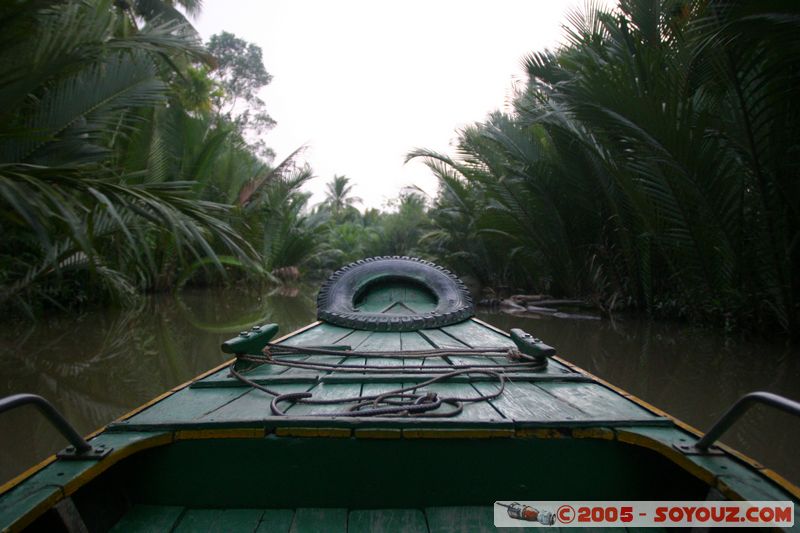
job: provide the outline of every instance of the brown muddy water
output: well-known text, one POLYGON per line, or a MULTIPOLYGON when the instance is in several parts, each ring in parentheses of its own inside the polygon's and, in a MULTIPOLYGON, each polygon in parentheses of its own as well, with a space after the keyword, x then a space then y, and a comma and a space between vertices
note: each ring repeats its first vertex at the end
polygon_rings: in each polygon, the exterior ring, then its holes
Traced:
MULTIPOLYGON (((54 316, 34 324, 0 323, 0 396, 24 392, 38 393, 51 401, 84 435, 163 392, 228 359, 219 349, 221 341, 257 323, 278 322, 284 334, 315 320, 314 289, 287 290, 266 295, 251 289, 186 290, 178 296, 163 295, 147 298, 140 309, 95 311, 77 316, 54 316)), ((538 319, 481 313, 479 317, 501 328, 522 327, 556 347, 562 357, 704 431, 740 396, 753 390, 766 390, 800 400, 800 350, 778 342, 738 340, 692 326, 627 318, 597 321, 545 317, 538 319)), ((724 436, 723 441, 780 473, 800 485, 800 419, 757 406, 724 436)), ((0 416, 0 484, 66 445, 64 441, 30 406, 0 416)))

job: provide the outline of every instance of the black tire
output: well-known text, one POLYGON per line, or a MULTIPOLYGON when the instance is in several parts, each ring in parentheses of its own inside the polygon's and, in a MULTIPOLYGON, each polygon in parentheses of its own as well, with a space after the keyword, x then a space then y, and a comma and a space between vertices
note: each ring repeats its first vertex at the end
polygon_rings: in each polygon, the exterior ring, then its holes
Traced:
POLYGON ((463 282, 446 269, 427 261, 416 258, 395 256, 367 258, 347 265, 335 272, 322 286, 317 298, 317 315, 319 319, 329 323, 355 329, 379 331, 411 331, 420 329, 440 327, 460 322, 474 315, 473 301, 463 282), (379 313, 367 313, 358 311, 354 305, 365 290, 377 283, 403 278, 424 287, 437 298, 436 309, 426 313, 407 315, 398 315, 379 313))

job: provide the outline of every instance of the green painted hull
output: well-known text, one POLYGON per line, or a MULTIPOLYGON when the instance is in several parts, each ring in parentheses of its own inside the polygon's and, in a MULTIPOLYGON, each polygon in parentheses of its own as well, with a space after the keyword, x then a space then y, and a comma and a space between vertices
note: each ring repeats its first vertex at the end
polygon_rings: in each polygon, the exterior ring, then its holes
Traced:
MULTIPOLYGON (((714 456, 684 455, 674 446, 697 439, 691 429, 562 360, 554 358, 544 371, 515 375, 502 395, 490 401, 465 404, 462 414, 451 418, 331 416, 348 406, 295 404, 287 407, 286 416, 274 416, 270 409, 271 397, 231 377, 227 367, 216 369, 109 425, 90 441, 114 448, 103 461, 52 461, 3 488, 0 504, 0 527, 14 530, 24 528, 56 530, 76 519, 91 531, 420 531, 493 531, 492 504, 495 500, 676 500, 733 499, 797 501, 797 489, 740 456, 727 452, 714 456)), ((440 328, 399 333, 360 331, 318 322, 280 341, 296 346, 347 345, 361 351, 513 346, 508 336, 474 319, 440 328)), ((370 359, 370 364, 398 368, 398 372, 350 374, 266 365, 247 371, 247 378, 282 393, 309 392, 317 399, 332 399, 379 393, 424 380, 424 376, 403 374, 401 369, 420 365, 420 359, 370 359)), ((441 395, 470 397, 495 390, 498 385, 486 379, 463 377, 428 387, 441 395)), ((393 297, 416 307, 427 304, 417 293, 379 291, 361 305, 384 309, 393 297)), ((428 359, 424 364, 496 364, 482 355, 428 359)), ((350 365, 366 364, 364 357, 298 355, 297 361, 309 358, 350 365)))

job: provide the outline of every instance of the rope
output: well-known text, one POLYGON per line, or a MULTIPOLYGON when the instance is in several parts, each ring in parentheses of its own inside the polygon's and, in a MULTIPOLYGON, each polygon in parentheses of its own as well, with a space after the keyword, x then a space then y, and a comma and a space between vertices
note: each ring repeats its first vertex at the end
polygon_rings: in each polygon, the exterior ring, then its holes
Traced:
POLYGON ((377 416, 400 417, 420 416, 429 417, 454 417, 463 412, 464 404, 492 400, 502 395, 505 389, 506 373, 542 371, 547 365, 546 358, 522 354, 516 347, 412 350, 406 351, 372 351, 338 350, 326 348, 268 344, 263 350, 263 355, 238 354, 235 362, 229 368, 231 375, 242 382, 273 397, 270 405, 273 415, 286 416, 282 403, 313 405, 329 405, 352 404, 347 410, 330 413, 307 415, 330 417, 368 417, 377 416), (238 361, 330 372, 357 373, 426 374, 435 376, 423 382, 373 395, 359 395, 345 398, 327 399, 314 399, 311 392, 280 393, 249 379, 235 368, 238 361), (372 365, 352 365, 314 361, 308 362, 314 356, 339 356, 344 360, 349 357, 392 359, 425 359, 433 357, 476 356, 505 357, 512 362, 503 365, 494 360, 492 365, 437 365, 414 367, 391 367, 372 365), (455 376, 484 375, 496 379, 497 389, 490 393, 481 393, 470 397, 440 396, 438 392, 419 390, 428 386, 444 382, 455 376), (282 357, 299 355, 309 356, 306 361, 291 361, 282 357), (440 410, 445 405, 450 409, 440 410))

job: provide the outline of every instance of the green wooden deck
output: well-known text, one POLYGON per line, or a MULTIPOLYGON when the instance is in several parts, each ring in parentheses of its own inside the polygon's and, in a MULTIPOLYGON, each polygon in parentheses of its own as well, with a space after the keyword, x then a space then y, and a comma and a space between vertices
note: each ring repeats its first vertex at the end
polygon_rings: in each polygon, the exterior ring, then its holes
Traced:
MULTIPOLYGON (((498 398, 487 402, 467 403, 460 415, 451 418, 327 417, 317 416, 345 410, 349 405, 291 405, 285 417, 273 416, 270 411, 271 396, 251 388, 229 375, 228 369, 223 369, 195 383, 122 423, 112 425, 112 430, 144 430, 206 429, 225 426, 246 428, 286 426, 321 427, 385 427, 502 428, 602 426, 667 425, 671 422, 641 407, 615 392, 558 362, 552 360, 545 371, 511 375, 504 393, 498 398)), ((322 323, 282 342, 292 346, 346 345, 359 350, 409 350, 439 348, 470 348, 514 346, 509 338, 474 320, 469 320, 452 326, 415 332, 374 332, 349 329, 322 323)), ((335 399, 375 393, 423 381, 433 375, 322 372, 311 370, 263 365, 247 372, 248 378, 282 393, 310 392, 315 399, 335 399)), ((448 356, 434 359, 370 359, 370 365, 424 369, 426 365, 492 365, 504 363, 503 358, 480 356, 448 356)), ((440 393, 468 397, 497 390, 497 383, 482 377, 460 376, 450 381, 432 385, 427 389, 440 393)), ((339 362, 349 365, 365 365, 365 358, 299 354, 297 360, 339 362)))
MULTIPOLYGON (((273 397, 234 379, 226 367, 175 389, 161 399, 110 425, 90 441, 114 449, 104 460, 53 461, 25 479, 0 491, 0 531, 17 530, 34 520, 37 529, 46 531, 54 519, 53 504, 73 501, 93 530, 133 531, 368 532, 495 532, 491 500, 502 497, 532 500, 583 499, 702 499, 709 496, 753 500, 798 500, 798 494, 774 481, 764 469, 728 455, 683 455, 674 447, 697 438, 678 424, 575 368, 552 359, 544 371, 509 374, 504 393, 493 400, 464 404, 463 412, 453 417, 334 417, 349 405, 285 404, 287 416, 274 416, 269 408, 273 397)), ((494 365, 508 362, 503 358, 478 355, 450 355, 428 359, 400 358, 368 358, 371 366, 397 367, 397 373, 323 371, 263 365, 246 372, 248 378, 281 393, 310 392, 315 399, 333 399, 374 394, 419 383, 434 376, 423 372, 428 365, 494 365), (401 373, 413 367, 423 374, 401 373)), ((395 333, 361 331, 319 322, 283 340, 281 344, 300 346, 345 345, 359 351, 513 347, 510 337, 474 319, 439 328, 395 333)), ((367 293, 356 305, 363 311, 393 313, 423 312, 430 309, 434 301, 422 292, 406 288, 389 287, 367 293)), ((485 376, 460 376, 425 387, 444 396, 471 397, 495 391, 498 384, 485 376)), ((363 356, 297 354, 295 360, 367 365, 363 356)))
MULTIPOLYGON (((260 533, 489 533, 522 531, 518 528, 495 528, 493 524, 493 511, 491 507, 432 507, 421 509, 387 509, 351 510, 340 508, 256 509, 188 509, 172 506, 137 505, 112 529, 112 533, 132 533, 170 531, 176 533, 246 531, 260 533)), ((640 528, 604 528, 605 531, 636 531, 640 528)), ((654 533, 660 532, 663 528, 647 528, 654 533)), ((558 531, 564 528, 550 527, 547 531, 558 531)))

